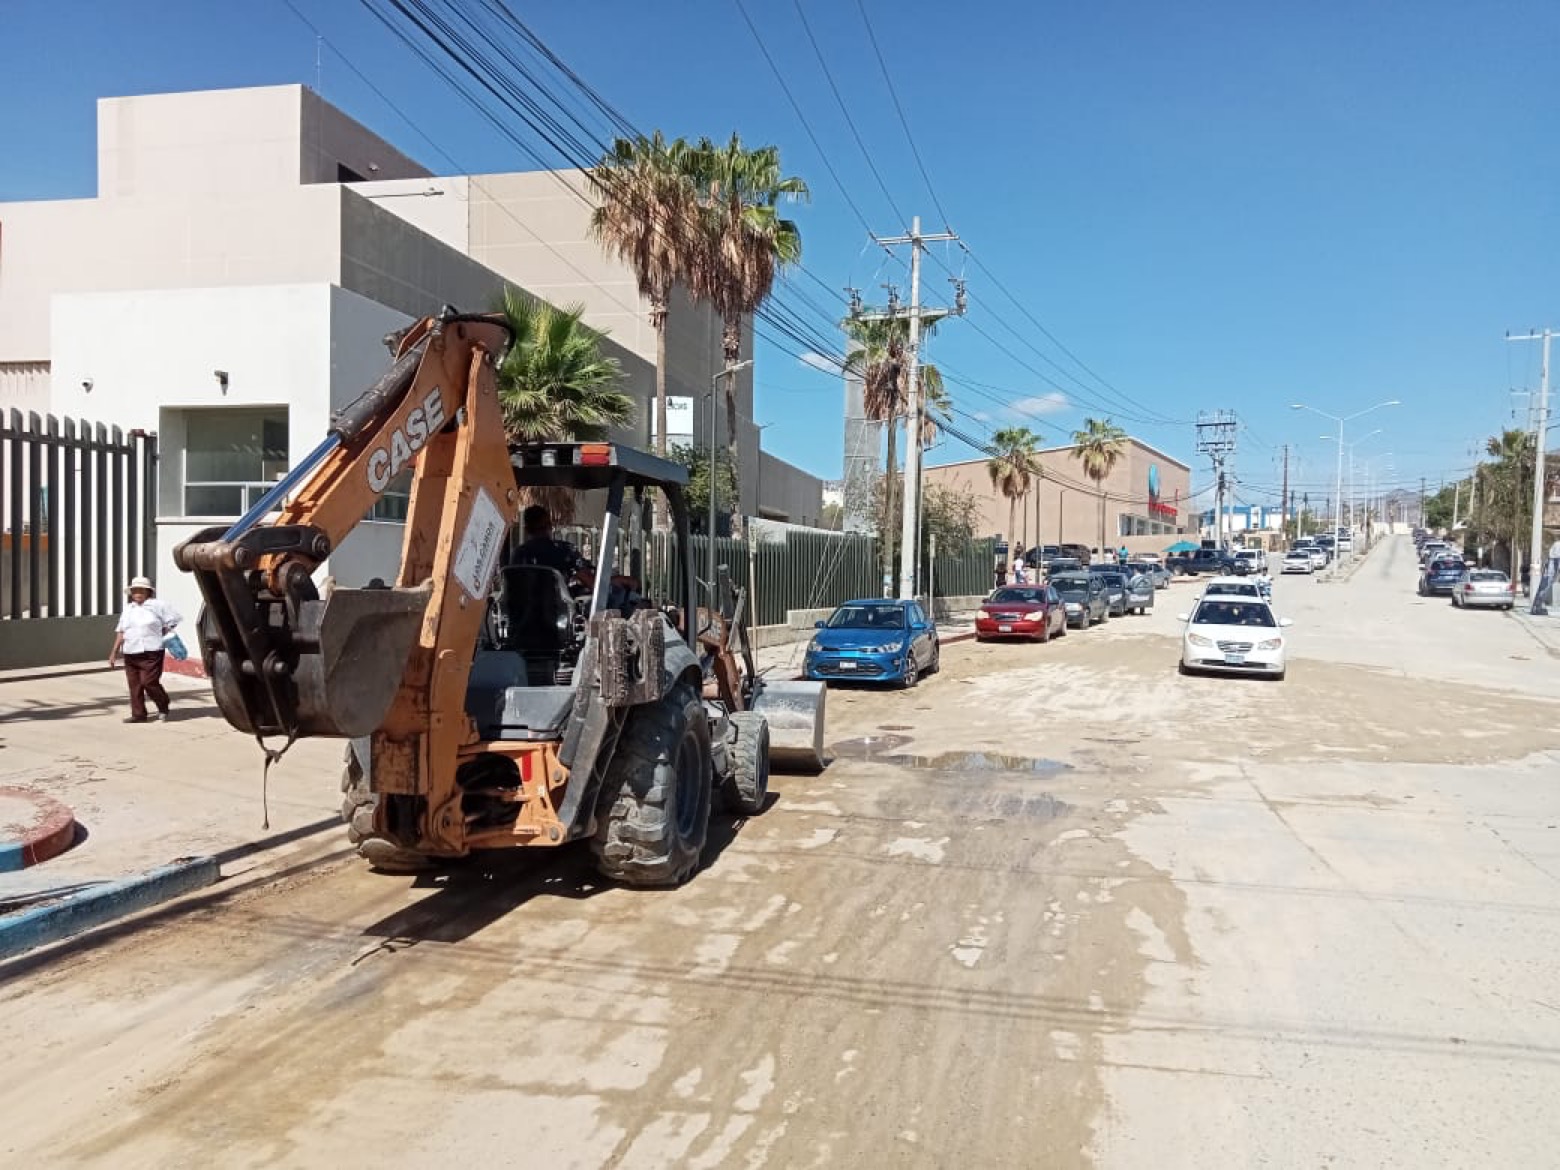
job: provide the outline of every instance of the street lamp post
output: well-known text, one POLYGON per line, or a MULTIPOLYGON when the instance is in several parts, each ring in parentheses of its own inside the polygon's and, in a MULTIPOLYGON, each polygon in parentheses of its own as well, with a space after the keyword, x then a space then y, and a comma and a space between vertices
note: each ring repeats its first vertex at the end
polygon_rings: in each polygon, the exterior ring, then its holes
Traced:
POLYGON ((713 613, 718 601, 716 594, 716 577, 717 567, 716 538, 717 502, 719 478, 716 460, 717 452, 717 387, 721 377, 733 377, 741 370, 753 365, 753 359, 747 359, 735 364, 727 366, 712 376, 709 394, 709 461, 707 467, 708 502, 707 557, 710 608, 713 613))
POLYGON ((1347 416, 1336 416, 1305 404, 1297 403, 1291 404, 1291 409, 1309 411, 1337 423, 1338 427, 1337 441, 1338 445, 1334 515, 1333 523, 1335 541, 1341 515, 1343 480, 1344 432, 1345 423, 1381 408, 1401 405, 1400 400, 1387 400, 1347 416))

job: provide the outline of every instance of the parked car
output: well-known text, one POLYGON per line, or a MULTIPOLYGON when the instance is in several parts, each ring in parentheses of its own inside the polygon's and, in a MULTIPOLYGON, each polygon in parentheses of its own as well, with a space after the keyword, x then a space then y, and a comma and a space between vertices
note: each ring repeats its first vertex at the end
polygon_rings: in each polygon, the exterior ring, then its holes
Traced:
POLYGON ((1451 598, 1453 605, 1465 608, 1478 607, 1512 609, 1515 601, 1515 587, 1505 572, 1493 569, 1465 567, 1463 573, 1454 586, 1451 598))
POLYGON ((935 674, 940 667, 940 645, 937 630, 917 602, 878 598, 849 601, 838 607, 827 621, 820 621, 804 656, 804 678, 816 681, 847 679, 893 682, 912 688, 923 674, 935 674))
POLYGON ((1324 569, 1330 562, 1332 558, 1330 550, 1324 546, 1312 543, 1307 549, 1312 561, 1313 569, 1324 569))
POLYGON ((1127 580, 1127 610, 1143 615, 1153 608, 1156 589, 1153 579, 1146 573, 1129 573, 1127 580))
POLYGON ((1438 554, 1449 549, 1449 545, 1445 542, 1437 539, 1432 539, 1424 542, 1419 548, 1419 564, 1424 567, 1438 554))
POLYGON ((1053 560, 1062 555, 1059 545, 1041 545, 1030 549, 1025 555, 1024 559, 1029 568, 1037 568, 1047 565, 1053 560))
POLYGON ((1236 551, 1235 555, 1238 565, 1243 565, 1248 572, 1254 573, 1262 573, 1266 571, 1268 556, 1264 550, 1253 548, 1244 548, 1236 551))
POLYGON ((1126 576, 1118 570, 1104 569, 1091 569, 1090 573, 1100 579, 1105 589, 1109 616, 1124 616, 1128 610, 1126 576))
POLYGON ((1291 619, 1276 617, 1270 605, 1260 600, 1236 597, 1204 597, 1191 614, 1180 614, 1177 619, 1185 623, 1179 669, 1182 674, 1209 672, 1265 675, 1281 681, 1286 673, 1286 640, 1279 629, 1292 624, 1291 619))
POLYGON ((1315 569, 1310 552, 1307 548, 1293 548, 1285 554, 1282 561, 1281 570, 1282 574, 1303 573, 1308 575, 1314 573, 1315 569))
POLYGON ((1104 586, 1097 576, 1083 571, 1074 571, 1052 576, 1050 583, 1062 599, 1068 623, 1086 630, 1092 622, 1105 620, 1110 614, 1104 586))
POLYGON ((1129 574, 1145 576, 1149 578, 1156 590, 1169 587, 1174 576, 1162 564, 1145 559, 1129 561, 1127 568, 1129 574))
POLYGON ((1053 586, 1014 586, 996 590, 988 597, 978 612, 975 625, 975 641, 982 642, 999 638, 1022 638, 1045 642, 1055 635, 1065 635, 1067 623, 1064 602, 1053 586))
POLYGON ((1419 596, 1451 596, 1456 586, 1467 570, 1459 556, 1455 557, 1438 556, 1428 561, 1419 579, 1418 592, 1419 596))
POLYGON ((1079 572, 1084 571, 1086 563, 1074 557, 1057 557, 1048 562, 1046 569, 1048 575, 1053 577, 1060 573, 1079 572))

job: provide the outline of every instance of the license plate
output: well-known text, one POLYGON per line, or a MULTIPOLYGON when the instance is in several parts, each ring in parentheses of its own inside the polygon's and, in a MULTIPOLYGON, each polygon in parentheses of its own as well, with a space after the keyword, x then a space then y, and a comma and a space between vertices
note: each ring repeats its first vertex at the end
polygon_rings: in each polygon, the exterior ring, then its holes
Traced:
POLYGON ((1243 665, 1247 657, 1242 654, 1226 654, 1224 657, 1225 664, 1232 665, 1243 665))
POLYGON ((854 661, 847 660, 843 660, 837 663, 839 670, 851 671, 857 669, 858 663, 854 661))
POLYGON ((1012 632, 1013 628, 1011 624, 1000 624, 998 627, 999 632, 1006 633, 1012 632))

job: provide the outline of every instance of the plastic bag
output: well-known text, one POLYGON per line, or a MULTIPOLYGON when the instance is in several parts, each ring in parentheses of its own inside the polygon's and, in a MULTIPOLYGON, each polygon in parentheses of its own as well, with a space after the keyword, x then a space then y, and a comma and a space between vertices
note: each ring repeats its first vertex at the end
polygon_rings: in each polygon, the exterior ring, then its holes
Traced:
POLYGON ((164 638, 165 651, 177 661, 185 661, 188 657, 188 651, 180 636, 176 633, 171 633, 164 638))

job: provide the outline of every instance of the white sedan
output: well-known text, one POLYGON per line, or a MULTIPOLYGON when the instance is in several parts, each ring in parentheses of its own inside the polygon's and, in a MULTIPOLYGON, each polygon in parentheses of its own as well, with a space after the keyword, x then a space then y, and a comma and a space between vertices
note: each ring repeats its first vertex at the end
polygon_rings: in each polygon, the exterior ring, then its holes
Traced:
POLYGON ((1179 669, 1184 674, 1208 672, 1262 675, 1282 680, 1286 670, 1286 640, 1280 630, 1293 624, 1290 618, 1276 618, 1270 604, 1263 600, 1234 596, 1204 596, 1191 614, 1177 615, 1185 625, 1179 669))
POLYGON ((1292 550, 1286 553, 1282 562, 1281 572, 1285 574, 1296 573, 1313 574, 1315 569, 1310 552, 1304 548, 1292 550))

